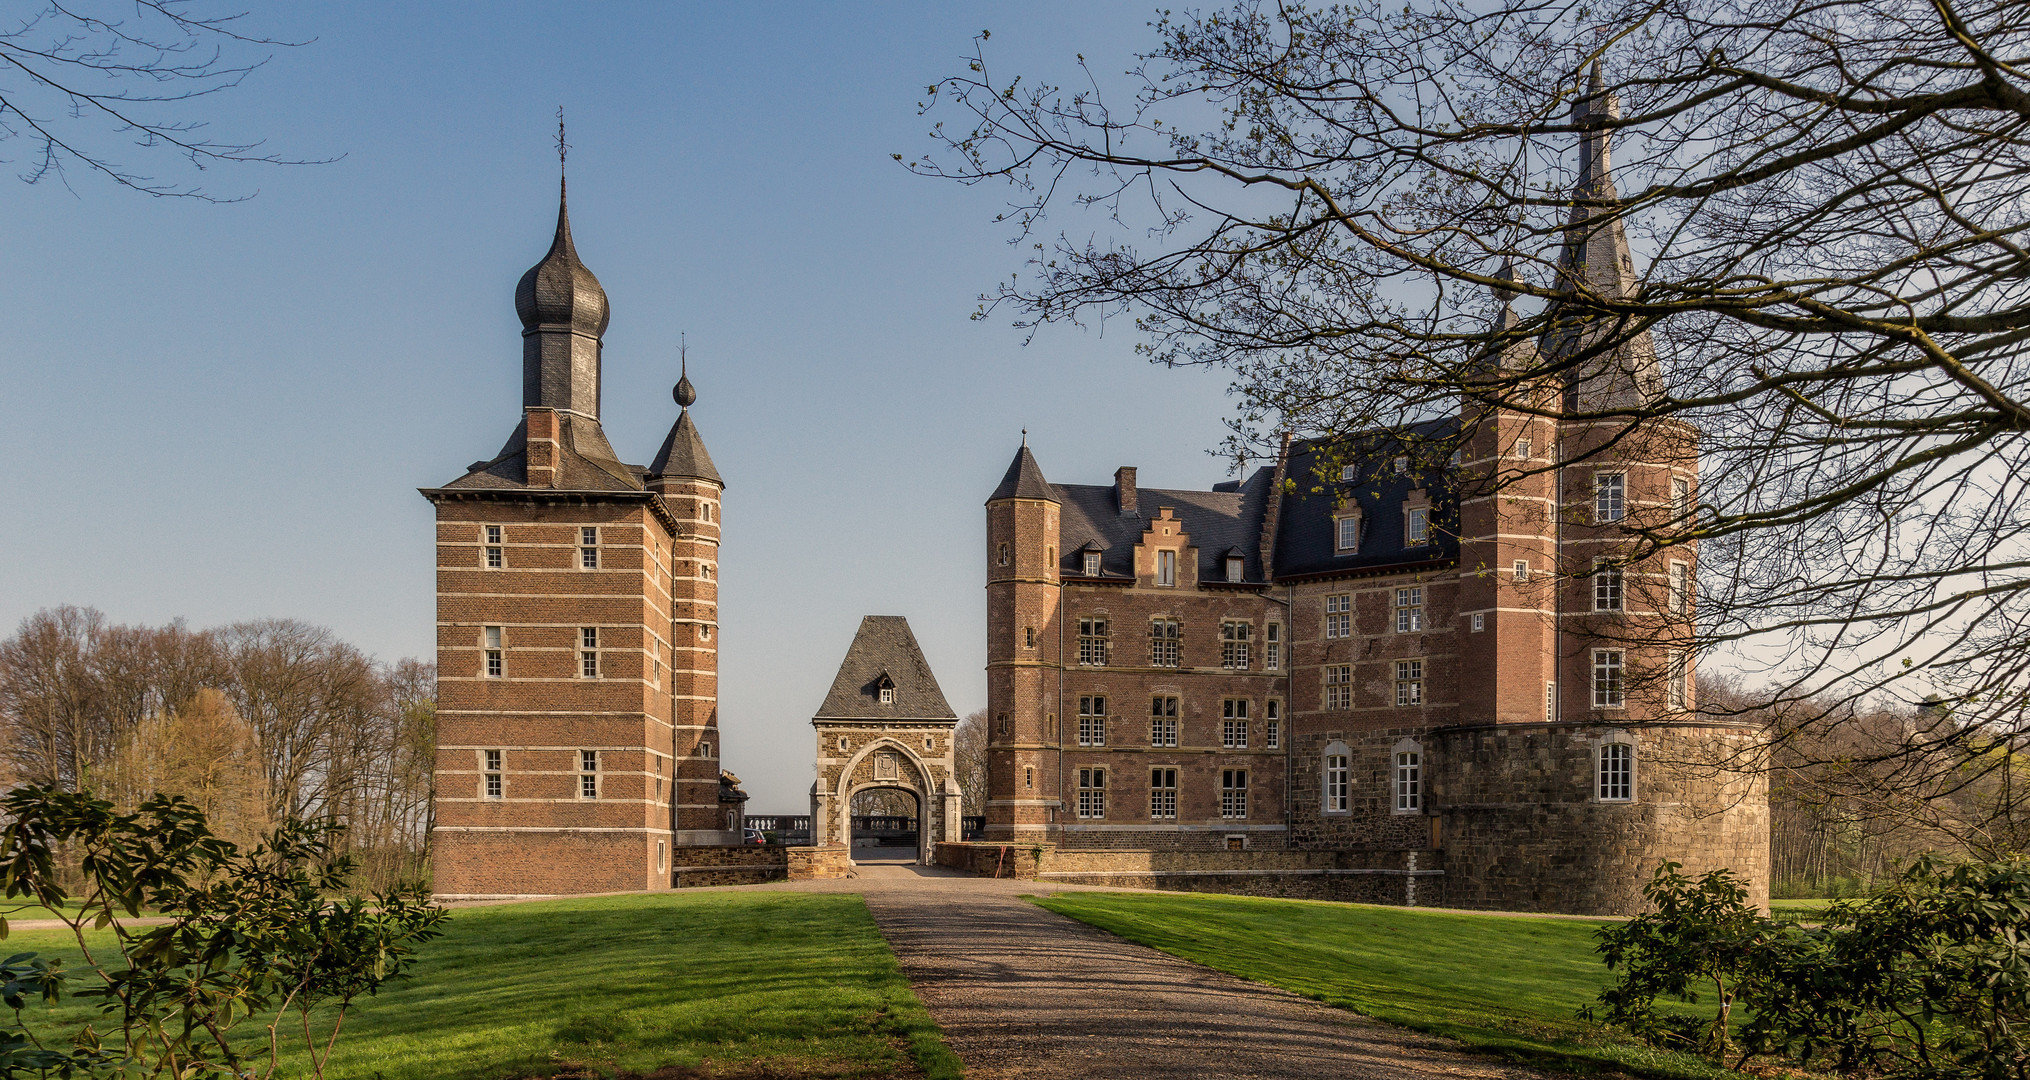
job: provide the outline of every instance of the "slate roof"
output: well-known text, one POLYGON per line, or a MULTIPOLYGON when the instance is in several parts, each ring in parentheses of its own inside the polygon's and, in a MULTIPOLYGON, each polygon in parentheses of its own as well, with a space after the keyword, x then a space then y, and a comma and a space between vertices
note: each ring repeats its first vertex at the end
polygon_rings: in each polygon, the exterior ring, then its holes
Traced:
POLYGON ((1394 432, 1369 432, 1342 443, 1303 441, 1292 443, 1287 471, 1292 490, 1284 495, 1279 517, 1275 567, 1278 578, 1458 558, 1456 478, 1449 463, 1429 461, 1458 429, 1456 419, 1444 419, 1410 426, 1408 443, 1394 432), (1403 503, 1410 492, 1421 487, 1432 503, 1430 543, 1414 547, 1407 546, 1403 503), (1342 500, 1349 499, 1361 512, 1362 526, 1358 552, 1344 556, 1337 551, 1334 517, 1342 500), (1393 460, 1400 455, 1411 459, 1404 474, 1394 473, 1393 460), (1340 480, 1340 468, 1351 463, 1355 469, 1353 480, 1340 480))
POLYGON ((914 720, 957 720, 947 701, 903 616, 865 616, 816 717, 824 718, 914 720), (895 701, 885 705, 880 702, 878 689, 884 675, 894 684, 895 701))
POLYGON ((1000 483, 989 498, 989 502, 1010 498, 1038 499, 1056 501, 1056 496, 1051 486, 1045 479, 1035 459, 1025 441, 1000 483))
POLYGON ((1059 536, 1066 550, 1059 571, 1066 576, 1083 577, 1083 553, 1094 540, 1100 548, 1102 577, 1132 580, 1133 549, 1162 507, 1170 507, 1199 553, 1198 577, 1201 582, 1225 582, 1224 557, 1234 547, 1243 552, 1245 581, 1263 582, 1259 553, 1260 535, 1274 470, 1262 467, 1234 490, 1196 491, 1139 487, 1136 512, 1121 512, 1113 485, 1052 485, 1056 500, 1061 504, 1059 536))
MULTIPOLYGON (((571 491, 644 491, 644 472, 641 467, 619 462, 598 422, 559 412, 559 471, 553 488, 571 491)), ((526 420, 517 427, 499 453, 489 461, 476 463, 465 475, 443 486, 447 489, 513 489, 527 486, 526 420)))
MULTIPOLYGON (((647 472, 650 477, 693 478, 708 480, 723 487, 723 482, 718 474, 686 408, 680 411, 680 415, 647 472)), ((689 387, 687 378, 680 386, 689 387)))

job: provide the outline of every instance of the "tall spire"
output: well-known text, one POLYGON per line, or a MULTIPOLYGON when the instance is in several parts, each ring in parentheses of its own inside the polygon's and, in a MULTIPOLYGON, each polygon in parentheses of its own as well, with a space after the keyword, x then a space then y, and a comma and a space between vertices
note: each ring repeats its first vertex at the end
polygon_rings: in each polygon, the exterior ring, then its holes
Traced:
POLYGON ((594 274, 578 258, 570 227, 564 169, 568 146, 560 107, 556 143, 560 167, 559 207, 553 242, 544 257, 524 274, 517 286, 515 301, 524 336, 524 408, 551 408, 597 421, 599 417, 601 368, 601 339, 610 319, 607 297, 594 274))

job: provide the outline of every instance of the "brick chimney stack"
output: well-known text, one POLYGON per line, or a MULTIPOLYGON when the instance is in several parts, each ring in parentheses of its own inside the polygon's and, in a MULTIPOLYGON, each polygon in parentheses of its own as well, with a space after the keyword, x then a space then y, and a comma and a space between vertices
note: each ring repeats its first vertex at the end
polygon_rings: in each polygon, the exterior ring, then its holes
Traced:
POLYGON ((1135 514, 1138 509, 1138 498, 1136 485, 1137 469, 1132 466, 1122 466, 1115 471, 1115 488, 1119 512, 1123 514, 1135 514))

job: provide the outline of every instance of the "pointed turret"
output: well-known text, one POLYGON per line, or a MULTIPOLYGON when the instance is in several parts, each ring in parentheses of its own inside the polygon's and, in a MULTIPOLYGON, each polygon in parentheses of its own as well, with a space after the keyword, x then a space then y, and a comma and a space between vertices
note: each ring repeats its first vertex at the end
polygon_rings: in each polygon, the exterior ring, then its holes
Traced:
POLYGON ((524 407, 554 409, 595 420, 599 419, 601 339, 610 317, 607 297, 595 275, 580 260, 571 234, 565 186, 560 180, 560 202, 553 242, 545 256, 522 276, 516 289, 515 306, 524 330, 524 407))
MULTIPOLYGON (((1578 175, 1558 273, 1558 285, 1565 293, 1584 296, 1596 303, 1632 297, 1636 289, 1633 262, 1611 169, 1610 144, 1612 126, 1621 116, 1618 102, 1608 89, 1602 64, 1596 61, 1589 72, 1585 91, 1573 107, 1573 124, 1580 128, 1578 175)), ((1567 407, 1586 412, 1639 406, 1661 393, 1661 380, 1652 340, 1646 331, 1623 338, 1599 355, 1582 358, 1568 375, 1567 407)), ((1555 304, 1544 350, 1554 358, 1574 357, 1593 350, 1604 335, 1625 334, 1616 316, 1574 312, 1555 304)))
POLYGON ((648 469, 650 482, 686 479, 704 480, 723 488, 724 484, 716 470, 697 430, 688 413, 688 408, 698 400, 695 388, 687 377, 687 355, 680 378, 673 390, 673 398, 680 407, 680 415, 648 469))
POLYGON ((1025 432, 1024 441, 1002 480, 988 500, 993 502, 1009 498, 1042 500, 1052 502, 1059 502, 1027 445, 1025 432))

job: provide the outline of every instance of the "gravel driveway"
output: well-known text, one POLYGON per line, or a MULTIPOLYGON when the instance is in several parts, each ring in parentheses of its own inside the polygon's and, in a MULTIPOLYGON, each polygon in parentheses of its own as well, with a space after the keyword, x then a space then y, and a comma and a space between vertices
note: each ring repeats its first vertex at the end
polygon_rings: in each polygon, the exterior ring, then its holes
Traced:
POLYGON ((1389 1026, 1278 990, 1231 977, 1123 940, 1027 903, 1019 895, 1072 890, 1042 883, 986 880, 913 864, 864 862, 849 881, 778 884, 759 888, 860 893, 916 990, 974 1080, 1013 1078, 1214 1077, 1320 1080, 1324 1078, 1482 1077, 1536 1080, 1543 1075, 1461 1052, 1450 1041, 1389 1026))

